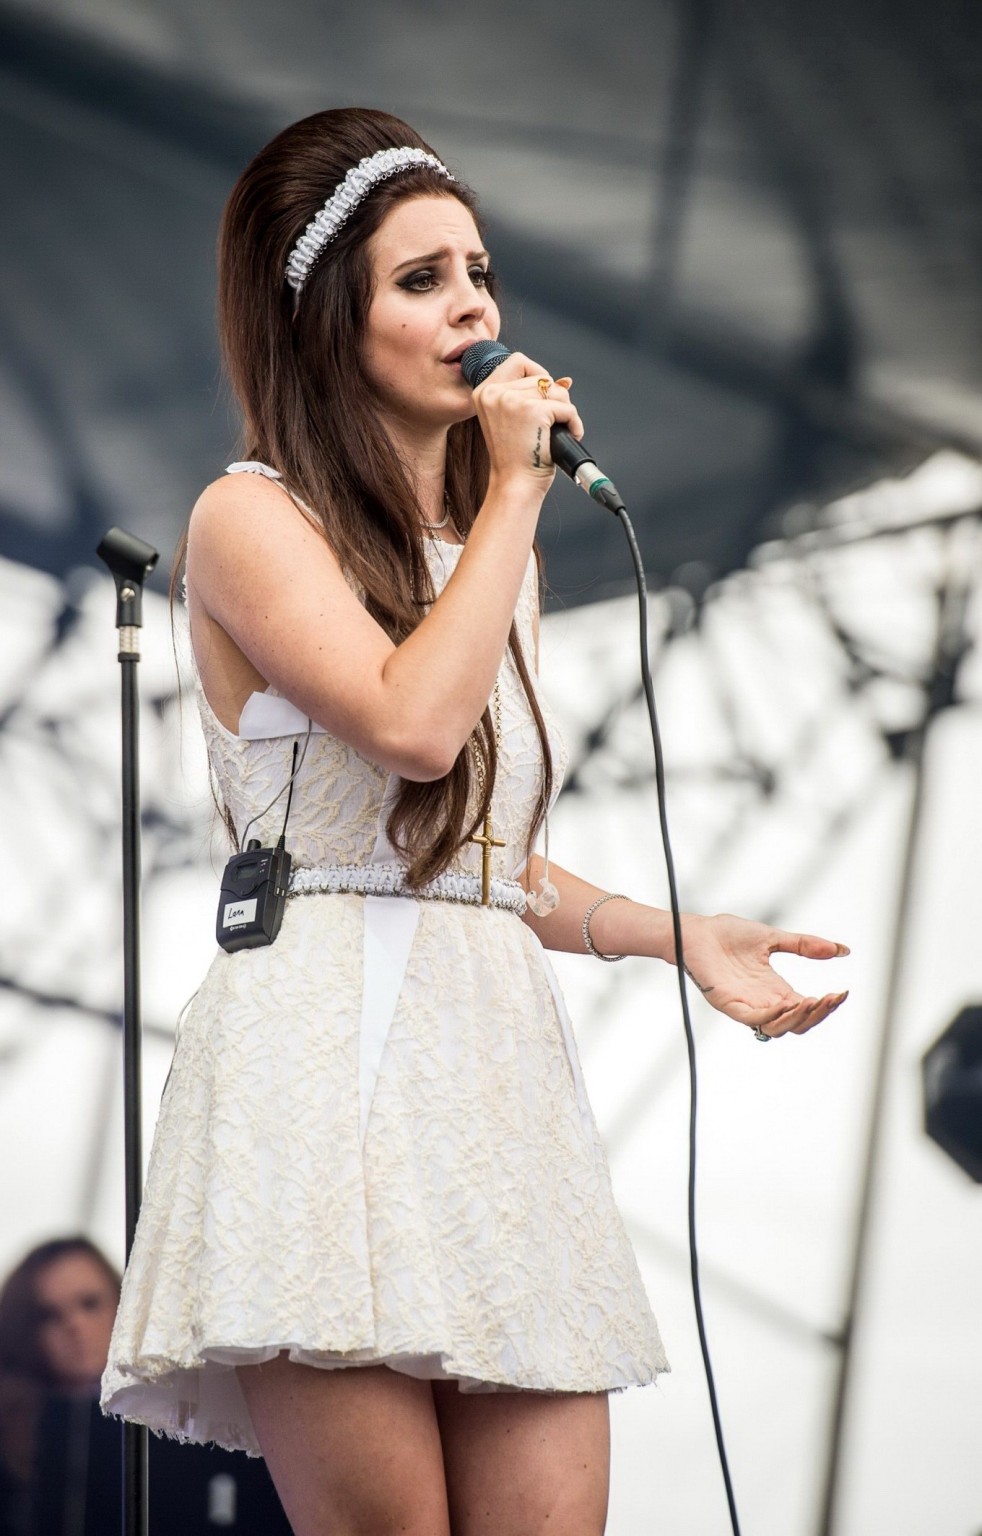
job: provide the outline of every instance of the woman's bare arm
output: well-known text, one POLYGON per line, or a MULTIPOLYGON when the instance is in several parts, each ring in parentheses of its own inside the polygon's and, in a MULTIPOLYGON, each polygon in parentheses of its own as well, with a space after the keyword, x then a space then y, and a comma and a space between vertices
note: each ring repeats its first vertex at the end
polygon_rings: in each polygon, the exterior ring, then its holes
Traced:
POLYGON ((551 464, 540 455, 552 421, 563 421, 579 434, 582 426, 565 390, 544 400, 535 386, 536 365, 514 353, 474 395, 493 461, 489 491, 446 586, 413 634, 395 646, 355 597, 325 539, 295 508, 281 487, 260 476, 236 475, 217 481, 203 493, 191 517, 188 551, 188 582, 190 602, 227 636, 255 672, 321 725, 385 769, 409 779, 433 780, 447 773, 486 707, 502 659, 530 553, 542 499, 552 480, 551 464))
MULTIPOLYGON (((769 964, 774 953, 793 953, 813 959, 832 959, 849 953, 846 947, 818 936, 796 933, 725 914, 709 917, 686 913, 682 919, 686 972, 713 1007, 742 1023, 775 1036, 790 1032, 801 1034, 823 1020, 845 1000, 845 991, 808 998, 796 992, 769 964)), ((625 899, 605 901, 590 915, 590 940, 601 954, 657 958, 675 963, 675 945, 670 912, 625 899)), ((606 892, 550 862, 550 876, 560 892, 560 906, 544 919, 526 911, 524 920, 547 948, 586 955, 582 927, 587 909, 606 892)), ((545 866, 537 854, 529 865, 530 887, 534 891, 545 866)))

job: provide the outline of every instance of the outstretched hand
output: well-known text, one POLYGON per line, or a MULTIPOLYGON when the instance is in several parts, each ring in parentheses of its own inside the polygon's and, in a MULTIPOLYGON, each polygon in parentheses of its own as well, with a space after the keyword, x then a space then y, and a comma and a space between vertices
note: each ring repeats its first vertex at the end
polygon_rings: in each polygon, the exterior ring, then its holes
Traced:
POLYGON ((713 1007, 742 1023, 774 1038, 790 1032, 802 1034, 823 1020, 846 999, 846 991, 818 997, 803 997, 772 969, 769 959, 776 953, 790 953, 821 961, 850 953, 846 946, 816 936, 789 932, 727 914, 705 917, 686 914, 682 919, 685 972, 713 1007))

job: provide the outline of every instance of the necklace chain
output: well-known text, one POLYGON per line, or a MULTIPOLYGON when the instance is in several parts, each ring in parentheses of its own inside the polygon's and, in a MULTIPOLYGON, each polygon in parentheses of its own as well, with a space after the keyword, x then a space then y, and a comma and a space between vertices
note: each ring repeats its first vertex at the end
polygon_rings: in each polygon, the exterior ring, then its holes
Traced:
MULTIPOLYGON (((469 840, 481 847, 482 906, 490 905, 492 853, 494 849, 506 847, 506 840, 494 837, 490 803, 484 813, 482 833, 473 833, 469 840)), ((500 691, 497 678, 490 704, 496 748, 500 747, 501 721, 500 691)), ((475 752, 474 757, 477 777, 482 800, 485 792, 486 774, 480 755, 475 752)))
POLYGON ((434 531, 444 529, 451 521, 451 508, 448 496, 445 491, 444 497, 445 514, 441 521, 432 522, 424 517, 422 520, 427 535, 432 536, 434 531))
MULTIPOLYGON (((496 750, 500 754, 501 740, 501 700, 499 680, 496 678, 490 702, 493 724, 493 731, 496 750)), ((479 753, 475 752, 474 757, 475 769, 480 792, 483 798, 486 781, 485 769, 483 760, 479 753)))

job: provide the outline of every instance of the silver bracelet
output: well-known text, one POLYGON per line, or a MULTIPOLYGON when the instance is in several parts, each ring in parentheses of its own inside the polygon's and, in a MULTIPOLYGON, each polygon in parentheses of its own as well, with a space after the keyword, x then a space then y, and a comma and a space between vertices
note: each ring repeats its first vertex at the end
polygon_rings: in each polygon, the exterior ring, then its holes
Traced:
POLYGON ((584 945, 587 952, 602 961, 613 963, 624 959, 624 955, 610 955, 600 952, 594 945, 591 938, 589 926, 590 920, 595 911, 606 902, 615 899, 630 900, 621 893, 606 893, 594 901, 587 909, 583 919, 582 930, 584 945))

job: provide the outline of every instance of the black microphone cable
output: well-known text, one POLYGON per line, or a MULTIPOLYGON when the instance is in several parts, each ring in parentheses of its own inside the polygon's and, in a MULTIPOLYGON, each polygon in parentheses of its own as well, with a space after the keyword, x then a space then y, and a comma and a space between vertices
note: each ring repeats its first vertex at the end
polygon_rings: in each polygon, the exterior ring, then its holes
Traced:
POLYGON ((702 1306, 696 1233, 696 1164, 697 1074, 694 1038, 688 1004, 680 910, 674 864, 668 826, 664 760, 648 654, 647 590, 642 559, 634 530, 622 501, 618 498, 619 505, 611 509, 623 527, 632 559, 638 592, 641 672, 654 754, 659 821, 668 881, 678 983, 688 1060, 690 1092, 688 1159, 688 1234, 691 1284, 697 1329, 722 1474, 733 1536, 740 1536, 740 1527, 726 1450, 702 1306))
MULTIPOLYGON (((688 1004, 680 909, 668 825, 664 761, 648 653, 647 592, 643 564, 636 536, 623 501, 612 481, 598 468, 591 453, 563 427, 555 423, 550 432, 551 457, 556 464, 597 502, 618 517, 628 542, 638 590, 641 670, 653 748, 660 829, 667 871, 679 991, 688 1058, 690 1093, 688 1181, 688 1234, 691 1284, 698 1335, 733 1536, 741 1534, 725 1445, 702 1307, 696 1234, 695 1194, 696 1171, 697 1075, 694 1038, 688 1004)), ((472 388, 479 386, 510 353, 510 349, 498 341, 480 341, 468 348, 460 357, 461 373, 472 388)))

